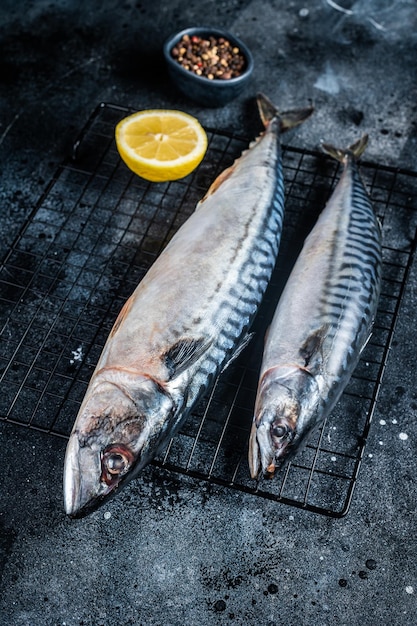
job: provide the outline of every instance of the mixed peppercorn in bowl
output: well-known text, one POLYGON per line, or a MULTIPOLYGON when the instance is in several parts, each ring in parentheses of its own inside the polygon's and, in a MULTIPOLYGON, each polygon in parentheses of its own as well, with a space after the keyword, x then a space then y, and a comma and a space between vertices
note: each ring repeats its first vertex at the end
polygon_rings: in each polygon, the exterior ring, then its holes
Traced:
POLYGON ((163 49, 165 59, 170 77, 180 90, 187 96, 199 103, 208 106, 222 106, 239 95, 247 85, 253 70, 253 58, 249 49, 240 39, 228 32, 221 29, 205 27, 193 27, 181 31, 170 37, 165 43, 163 49))

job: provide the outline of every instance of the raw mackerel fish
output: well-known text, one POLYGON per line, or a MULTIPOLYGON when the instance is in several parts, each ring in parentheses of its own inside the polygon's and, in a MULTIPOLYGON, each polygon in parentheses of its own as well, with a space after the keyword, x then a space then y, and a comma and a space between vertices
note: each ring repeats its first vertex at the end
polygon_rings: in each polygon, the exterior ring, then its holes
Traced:
POLYGON ((111 331, 90 382, 68 442, 64 471, 64 505, 69 516, 81 516, 94 509, 147 465, 176 431, 213 380, 247 341, 248 331, 271 275, 279 247, 284 208, 284 192, 280 138, 282 132, 300 123, 311 114, 312 108, 280 114, 265 96, 258 95, 258 106, 265 130, 235 162, 216 179, 193 213, 177 232, 149 270, 121 311, 111 331))
POLYGON ((367 135, 348 149, 340 150, 324 144, 324 150, 343 164, 343 173, 332 195, 306 240, 281 296, 265 341, 249 446, 249 465, 252 478, 270 477, 298 451, 304 447, 311 433, 321 426, 341 395, 350 378, 369 337, 376 312, 381 283, 381 229, 355 163, 366 147, 367 135))

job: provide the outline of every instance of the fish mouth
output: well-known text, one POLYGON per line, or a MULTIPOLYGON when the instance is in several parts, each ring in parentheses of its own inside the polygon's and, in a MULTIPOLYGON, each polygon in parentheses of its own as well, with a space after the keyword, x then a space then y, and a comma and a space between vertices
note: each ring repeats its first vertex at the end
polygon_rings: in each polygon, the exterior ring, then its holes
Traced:
POLYGON ((64 467, 64 506, 66 514, 73 518, 82 517, 95 510, 110 493, 109 489, 100 480, 101 470, 100 465, 100 452, 92 448, 81 448, 77 433, 72 433, 67 446, 64 467))
POLYGON ((296 434, 295 430, 279 425, 271 425, 268 423, 263 423, 257 424, 253 422, 251 430, 249 444, 249 459, 250 473, 252 478, 258 480, 262 477, 269 479, 273 478, 277 471, 281 469, 295 453, 294 441, 296 438, 296 434), (280 433, 278 437, 272 433, 275 431, 280 433), (282 428, 282 433, 278 430, 282 428))
POLYGON ((251 477, 258 480, 262 475, 267 478, 271 478, 289 462, 304 446, 312 427, 316 420, 316 413, 315 408, 318 402, 319 390, 316 380, 306 369, 295 366, 278 366, 267 371, 267 375, 260 380, 249 442, 249 452, 248 457, 251 477))

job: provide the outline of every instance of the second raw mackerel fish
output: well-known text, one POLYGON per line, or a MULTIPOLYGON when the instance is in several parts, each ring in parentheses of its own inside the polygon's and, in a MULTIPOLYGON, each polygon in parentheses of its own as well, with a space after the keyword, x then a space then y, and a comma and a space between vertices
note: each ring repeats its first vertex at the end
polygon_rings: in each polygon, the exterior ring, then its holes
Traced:
POLYGON ((279 115, 267 98, 259 95, 258 104, 265 131, 235 162, 216 179, 193 213, 177 232, 149 270, 121 311, 107 340, 79 411, 67 447, 64 471, 64 501, 67 515, 78 516, 88 513, 140 471, 176 431, 209 385, 242 346, 268 283, 279 248, 284 208, 284 192, 280 136, 283 131, 300 123, 311 114, 312 108, 279 115))
POLYGON ((252 477, 257 478, 262 475, 269 477, 298 451, 304 447, 311 433, 321 426, 339 398, 350 378, 369 337, 376 313, 381 281, 381 229, 355 163, 367 145, 366 135, 349 149, 340 150, 330 146, 323 146, 324 150, 344 164, 343 173, 331 197, 306 240, 281 296, 266 338, 249 445, 249 463, 252 477))

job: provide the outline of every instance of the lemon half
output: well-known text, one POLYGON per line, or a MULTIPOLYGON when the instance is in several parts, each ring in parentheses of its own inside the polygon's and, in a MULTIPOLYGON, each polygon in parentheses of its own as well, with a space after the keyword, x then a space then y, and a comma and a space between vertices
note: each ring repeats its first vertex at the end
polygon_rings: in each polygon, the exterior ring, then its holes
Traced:
POLYGON ((140 111, 124 118, 117 125, 115 131, 116 146, 121 157, 126 164, 133 172, 147 180, 155 182, 170 181, 185 177, 197 167, 205 155, 207 148, 207 134, 196 118, 181 111, 153 109, 140 111))

